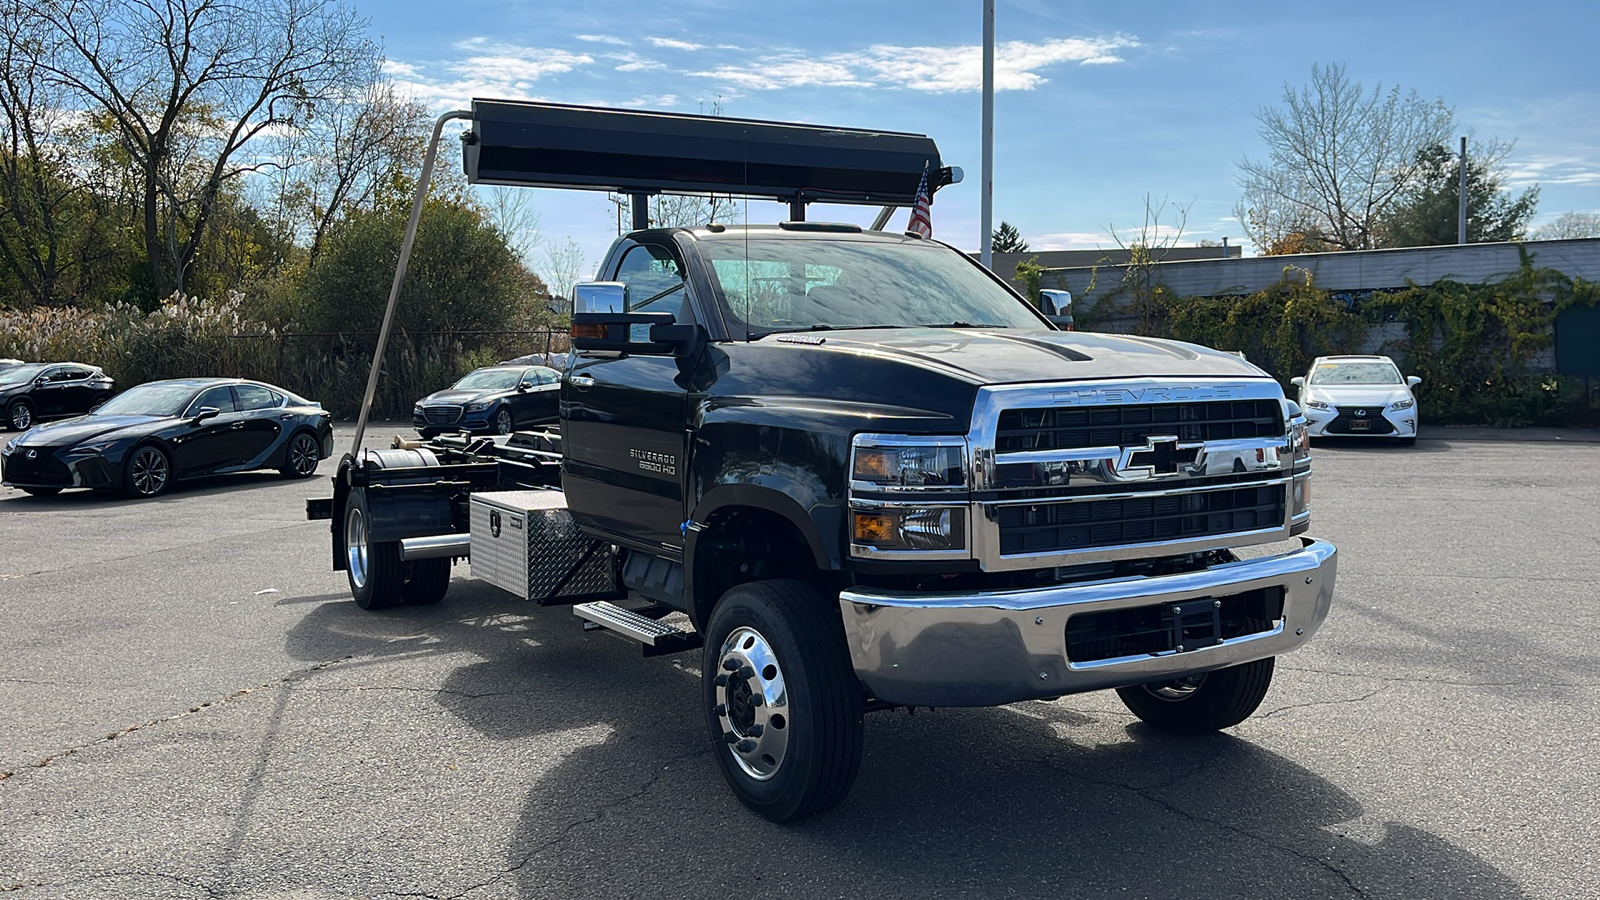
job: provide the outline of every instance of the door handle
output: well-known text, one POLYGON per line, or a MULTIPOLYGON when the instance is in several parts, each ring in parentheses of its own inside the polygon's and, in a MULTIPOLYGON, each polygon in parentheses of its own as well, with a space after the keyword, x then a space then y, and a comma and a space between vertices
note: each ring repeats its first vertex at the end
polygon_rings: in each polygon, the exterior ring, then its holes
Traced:
POLYGON ((242 421, 238 421, 231 424, 231 429, 236 430, 241 430, 245 427, 245 423, 242 421))
POLYGON ((594 376, 582 375, 572 375, 567 378, 568 382, 577 387, 588 387, 594 385, 595 381, 594 376))
POLYGON ((280 420, 288 421, 294 418, 294 414, 290 413, 284 413, 279 416, 280 420))

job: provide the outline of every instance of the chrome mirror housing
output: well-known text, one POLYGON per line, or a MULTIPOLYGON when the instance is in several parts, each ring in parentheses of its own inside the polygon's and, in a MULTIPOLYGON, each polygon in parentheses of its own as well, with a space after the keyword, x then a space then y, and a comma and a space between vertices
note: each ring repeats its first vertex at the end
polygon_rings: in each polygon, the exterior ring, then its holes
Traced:
POLYGON ((573 292, 574 313, 621 313, 625 311, 626 284, 619 282, 586 282, 574 285, 573 292))

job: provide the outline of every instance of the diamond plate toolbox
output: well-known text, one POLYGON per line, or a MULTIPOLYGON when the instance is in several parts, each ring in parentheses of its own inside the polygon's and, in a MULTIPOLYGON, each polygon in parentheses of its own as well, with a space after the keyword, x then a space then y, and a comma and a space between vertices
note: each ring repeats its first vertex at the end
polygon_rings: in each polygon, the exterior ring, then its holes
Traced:
POLYGON ((525 598, 543 604, 614 594, 617 590, 613 552, 611 546, 581 534, 567 508, 564 494, 556 489, 473 493, 470 498, 471 575, 525 598))

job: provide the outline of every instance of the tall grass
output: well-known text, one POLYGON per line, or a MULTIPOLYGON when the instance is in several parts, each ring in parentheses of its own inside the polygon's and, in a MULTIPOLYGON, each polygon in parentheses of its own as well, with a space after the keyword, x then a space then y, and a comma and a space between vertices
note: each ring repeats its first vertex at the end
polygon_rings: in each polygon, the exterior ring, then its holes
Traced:
MULTIPOLYGON (((148 314, 125 304, 97 310, 35 308, 26 311, 0 310, 0 355, 42 362, 71 361, 100 366, 124 389, 146 381, 195 376, 245 377, 270 382, 319 402, 339 417, 353 417, 359 409, 376 343, 376 334, 301 334, 275 329, 243 313, 244 295, 231 291, 224 300, 213 302, 176 294, 148 314)), ((537 351, 566 352, 567 335, 541 331, 486 333, 392 333, 375 395, 373 415, 408 418, 413 401, 450 383, 473 368, 537 351)))

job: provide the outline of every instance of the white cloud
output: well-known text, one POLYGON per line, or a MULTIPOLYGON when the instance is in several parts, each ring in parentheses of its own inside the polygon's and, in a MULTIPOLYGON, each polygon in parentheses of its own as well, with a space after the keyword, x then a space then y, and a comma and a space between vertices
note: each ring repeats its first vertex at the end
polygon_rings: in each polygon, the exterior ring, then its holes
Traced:
POLYGON ((1535 155, 1523 160, 1508 162, 1506 174, 1508 185, 1519 187, 1534 184, 1600 185, 1600 172, 1591 158, 1535 155))
POLYGON ((1108 249, 1115 246, 1106 232, 1061 232, 1026 238, 1031 250, 1041 251, 1091 249, 1108 249))
MULTIPOLYGON (((831 54, 814 58, 791 52, 748 64, 729 64, 691 74, 757 90, 766 90, 811 85, 850 86, 876 86, 942 93, 980 90, 982 82, 982 49, 978 46, 937 47, 878 44, 861 51, 831 54)), ((995 58, 995 90, 1031 90, 1048 80, 1038 70, 1065 63, 1106 64, 1124 61, 1118 51, 1141 46, 1134 38, 1120 35, 1108 38, 1075 38, 1053 39, 1037 43, 1014 41, 997 46, 995 58)))
POLYGON ((625 72, 663 70, 669 68, 665 63, 631 53, 610 55, 606 58, 620 62, 615 68, 616 71, 625 72))
POLYGON ((559 49, 523 47, 491 41, 485 38, 475 38, 456 44, 458 49, 472 51, 471 55, 438 67, 448 74, 430 75, 431 67, 389 60, 384 67, 397 87, 435 110, 457 107, 474 98, 532 100, 541 98, 531 93, 534 84, 547 76, 569 72, 596 62, 593 56, 559 49))
POLYGON ((688 51, 695 51, 705 49, 705 45, 701 44, 666 38, 650 37, 646 39, 655 47, 688 51))
POLYGON ((594 43, 601 43, 615 45, 627 45, 629 42, 621 38, 609 35, 597 34, 581 34, 574 36, 579 40, 594 43))
POLYGON ((661 95, 646 95, 619 102, 613 105, 629 108, 650 108, 654 109, 671 108, 677 106, 680 99, 675 95, 669 94, 661 95))

